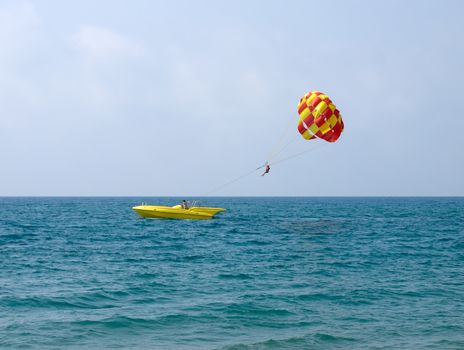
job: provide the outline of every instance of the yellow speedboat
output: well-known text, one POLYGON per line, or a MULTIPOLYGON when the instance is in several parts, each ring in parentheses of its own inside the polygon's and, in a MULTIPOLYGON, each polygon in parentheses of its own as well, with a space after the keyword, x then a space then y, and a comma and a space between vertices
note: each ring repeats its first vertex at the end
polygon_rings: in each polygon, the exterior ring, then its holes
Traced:
POLYGON ((131 208, 136 212, 143 218, 154 218, 177 219, 192 219, 194 220, 211 219, 219 212, 225 211, 225 209, 221 208, 201 207, 193 206, 188 209, 183 209, 181 205, 176 205, 172 207, 166 206, 142 205, 131 208))

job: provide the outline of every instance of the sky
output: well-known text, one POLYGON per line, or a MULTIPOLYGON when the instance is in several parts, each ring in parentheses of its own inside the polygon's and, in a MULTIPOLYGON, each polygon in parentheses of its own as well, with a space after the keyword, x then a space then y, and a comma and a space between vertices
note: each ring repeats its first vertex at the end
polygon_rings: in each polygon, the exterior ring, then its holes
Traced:
POLYGON ((461 105, 464 94, 464 1, 174 1, 103 1, 0 0, 0 196, 404 196, 464 196, 464 117, 461 105), (297 132, 297 103, 302 95, 315 89, 330 95, 343 117, 346 128, 337 143, 329 144, 321 140, 305 141, 297 132), (255 169, 267 160, 271 161, 271 172, 263 177, 255 169), (270 160, 282 137, 288 146, 270 160))

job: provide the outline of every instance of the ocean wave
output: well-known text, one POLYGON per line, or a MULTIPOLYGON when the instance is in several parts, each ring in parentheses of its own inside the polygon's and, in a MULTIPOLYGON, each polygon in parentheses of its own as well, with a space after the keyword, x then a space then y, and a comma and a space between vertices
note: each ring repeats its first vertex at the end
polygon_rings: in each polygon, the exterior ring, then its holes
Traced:
POLYGON ((0 298, 0 305, 4 307, 15 308, 29 308, 36 309, 34 308, 51 309, 102 309, 113 308, 117 306, 117 302, 118 298, 115 293, 99 292, 80 295, 58 296, 54 297, 35 296, 25 297, 17 297, 9 296, 0 298))
POLYGON ((227 280, 231 279, 244 280, 249 280, 254 279, 254 276, 250 274, 242 273, 222 273, 218 275, 219 280, 220 279, 224 279, 227 280))
POLYGON ((343 349, 350 348, 357 340, 354 338, 342 336, 338 336, 324 333, 318 333, 314 334, 292 337, 281 339, 270 339, 256 343, 246 344, 234 344, 219 348, 216 350, 291 350, 324 349, 330 348, 331 349, 343 349))

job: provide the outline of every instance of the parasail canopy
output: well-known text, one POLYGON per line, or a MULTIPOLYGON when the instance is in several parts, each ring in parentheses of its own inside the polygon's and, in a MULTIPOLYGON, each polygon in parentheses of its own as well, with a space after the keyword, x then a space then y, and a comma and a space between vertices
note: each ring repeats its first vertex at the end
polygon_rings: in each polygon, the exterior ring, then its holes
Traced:
POLYGON ((300 117, 298 123, 298 130, 305 139, 309 140, 317 138, 322 139, 328 142, 333 142, 337 141, 344 129, 344 124, 339 111, 327 95, 321 92, 315 91, 311 91, 304 95, 300 100, 298 107, 298 112, 300 117))

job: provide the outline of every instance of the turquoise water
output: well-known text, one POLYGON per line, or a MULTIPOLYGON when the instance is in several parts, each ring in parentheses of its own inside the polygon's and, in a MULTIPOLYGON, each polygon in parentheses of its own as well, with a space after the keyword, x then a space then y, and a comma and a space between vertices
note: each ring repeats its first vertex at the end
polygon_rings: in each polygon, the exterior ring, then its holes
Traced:
POLYGON ((209 198, 203 203, 213 206, 224 206, 229 210, 210 221, 140 220, 129 208, 142 202, 174 205, 180 199, 158 198, 0 198, 0 349, 220 349, 464 349, 464 198, 209 198))

